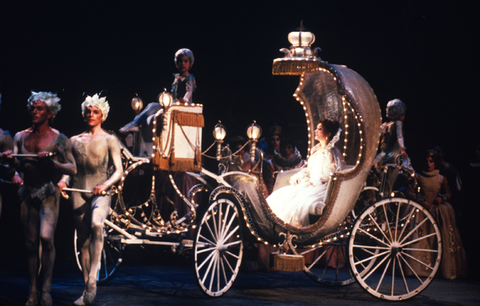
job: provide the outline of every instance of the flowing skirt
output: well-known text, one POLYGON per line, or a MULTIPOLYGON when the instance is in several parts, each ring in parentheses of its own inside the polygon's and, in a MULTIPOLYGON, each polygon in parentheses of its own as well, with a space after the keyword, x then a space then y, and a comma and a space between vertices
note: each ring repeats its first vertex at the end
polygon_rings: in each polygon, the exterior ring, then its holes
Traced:
POLYGON ((442 249, 442 259, 440 267, 440 271, 443 278, 448 279, 462 278, 466 277, 468 272, 466 254, 460 234, 455 222, 455 212, 452 206, 448 203, 443 203, 439 205, 436 205, 432 208, 431 212, 438 224, 441 234, 443 242, 442 249))
POLYGON ((291 185, 283 187, 273 192, 267 199, 267 201, 274 213, 282 220, 294 226, 300 227, 309 225, 309 214, 321 215, 325 205, 324 201, 325 197, 327 184, 322 184, 317 186, 301 184, 298 185, 291 185))

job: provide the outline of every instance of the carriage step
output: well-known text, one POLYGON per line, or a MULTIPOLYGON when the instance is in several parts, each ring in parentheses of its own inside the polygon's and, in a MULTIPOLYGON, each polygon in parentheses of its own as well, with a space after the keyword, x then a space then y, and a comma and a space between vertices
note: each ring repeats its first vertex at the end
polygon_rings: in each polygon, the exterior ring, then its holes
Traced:
POLYGON ((276 270, 291 272, 296 272, 303 271, 305 266, 305 261, 303 256, 301 255, 285 254, 273 254, 273 268, 278 269, 276 270))

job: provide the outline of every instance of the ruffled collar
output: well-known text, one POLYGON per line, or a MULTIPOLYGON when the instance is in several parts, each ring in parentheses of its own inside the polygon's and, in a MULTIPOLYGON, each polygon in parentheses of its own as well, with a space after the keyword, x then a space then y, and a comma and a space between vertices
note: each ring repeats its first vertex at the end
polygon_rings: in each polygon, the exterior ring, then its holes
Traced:
POLYGON ((178 82, 182 82, 189 79, 191 74, 189 73, 188 73, 184 76, 179 76, 181 75, 177 73, 177 74, 174 75, 174 84, 178 82))
POLYGON ((436 169, 432 171, 427 172, 429 171, 423 171, 422 170, 421 175, 427 177, 431 177, 438 176, 439 175, 439 171, 440 170, 436 169))

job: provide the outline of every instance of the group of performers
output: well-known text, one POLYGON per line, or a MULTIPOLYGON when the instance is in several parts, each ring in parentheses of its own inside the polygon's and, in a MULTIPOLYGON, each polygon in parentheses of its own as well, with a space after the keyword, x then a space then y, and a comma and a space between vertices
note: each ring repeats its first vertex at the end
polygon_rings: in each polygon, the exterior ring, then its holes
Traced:
POLYGON ((86 125, 86 131, 69 139, 64 134, 49 126, 61 108, 58 95, 48 92, 32 92, 27 104, 31 117, 31 127, 15 134, 13 141, 13 148, 2 152, 3 161, 17 170, 11 178, 11 183, 18 186, 21 205, 21 219, 26 241, 27 265, 30 282, 30 291, 26 305, 37 305, 39 297, 41 305, 52 305, 52 299, 50 294, 53 268, 55 257, 54 236, 59 214, 60 195, 68 180, 72 177, 72 187, 91 190, 91 193, 74 194, 73 198, 74 218, 79 240, 85 284, 84 293, 74 304, 83 305, 92 303, 96 294, 96 286, 97 268, 103 247, 103 223, 109 211, 110 200, 108 196, 104 196, 104 192, 120 179, 123 172, 120 151, 120 144, 115 137, 104 131, 101 127, 102 122, 107 118, 109 107, 105 97, 95 95, 87 97, 81 106, 86 125), (42 288, 38 288, 37 274, 40 266, 43 274, 42 288), (116 171, 110 175, 108 170, 112 165, 116 171))
MULTIPOLYGON (((55 258, 54 236, 59 214, 60 197, 67 185, 86 192, 74 192, 72 197, 74 222, 77 231, 81 262, 85 286, 82 294, 73 304, 78 305, 85 305, 93 303, 97 290, 97 273, 103 246, 104 222, 108 215, 111 200, 108 191, 111 186, 118 182, 123 173, 121 154, 121 145, 118 138, 102 129, 102 123, 106 120, 110 108, 107 99, 98 94, 87 96, 81 105, 82 112, 86 125, 86 131, 70 138, 50 126, 61 107, 60 99, 56 94, 49 92, 32 92, 27 104, 31 119, 31 127, 19 132, 12 138, 8 132, 0 129, 1 179, 19 187, 21 206, 21 220, 25 238, 30 289, 26 306, 33 306, 39 303, 44 306, 52 305, 51 289, 52 275, 55 258), (44 278, 39 283, 38 276, 39 266, 44 278)), ((184 103, 191 103, 196 81, 189 71, 194 61, 193 53, 188 49, 179 49, 175 55, 175 63, 179 72, 175 76, 172 88, 173 98, 184 103)), ((139 126, 151 124, 147 120, 149 116, 156 113, 160 108, 159 103, 152 103, 130 124, 130 128, 121 130, 121 132, 129 132, 139 126)), ((0 196, 0 212, 2 203, 0 196)))
MULTIPOLYGON (((103 226, 108 214, 111 199, 107 191, 122 177, 121 145, 117 138, 102 129, 102 123, 106 120, 110 108, 106 97, 96 94, 86 97, 80 107, 87 127, 84 132, 69 139, 50 125, 61 108, 58 95, 48 92, 32 92, 27 104, 31 117, 31 127, 19 132, 12 139, 11 135, 0 128, 0 151, 2 155, 1 179, 18 186, 21 203, 21 219, 26 241, 27 259, 30 282, 30 289, 27 306, 37 305, 38 301, 43 305, 52 305, 51 290, 52 275, 55 258, 54 235, 59 213, 60 195, 67 186, 90 191, 89 193, 72 193, 74 222, 78 235, 78 242, 85 286, 82 294, 73 304, 80 305, 92 304, 97 292, 96 276, 103 245, 103 226), (40 265, 43 273, 42 287, 38 289, 37 276, 40 265)), ((341 153, 335 146, 341 135, 339 123, 333 120, 321 119, 316 126, 315 137, 317 142, 306 165, 291 142, 288 156, 283 158, 272 149, 270 160, 279 167, 289 168, 302 167, 301 171, 292 177, 289 185, 272 192, 267 200, 273 212, 284 221, 298 227, 309 225, 309 214, 321 215, 325 205, 324 200, 328 181, 332 173, 342 170, 346 166, 341 153)), ((381 152, 376 160, 378 167, 390 162, 398 153, 408 159, 403 138, 402 123, 405 117, 406 106, 397 98, 387 104, 387 116, 390 120, 382 126, 381 152)), ((175 55, 175 63, 179 73, 175 75, 172 90, 174 99, 183 103, 192 103, 192 95, 196 86, 194 76, 189 72, 194 62, 193 53, 188 49, 179 49, 175 55)), ((128 133, 151 125, 153 116, 162 108, 158 103, 150 103, 134 120, 120 129, 120 133, 128 133)), ((390 187, 397 174, 393 172, 390 187)), ((443 204, 447 198, 441 198, 438 203, 443 204)), ((2 203, 0 198, 0 213, 2 203)))

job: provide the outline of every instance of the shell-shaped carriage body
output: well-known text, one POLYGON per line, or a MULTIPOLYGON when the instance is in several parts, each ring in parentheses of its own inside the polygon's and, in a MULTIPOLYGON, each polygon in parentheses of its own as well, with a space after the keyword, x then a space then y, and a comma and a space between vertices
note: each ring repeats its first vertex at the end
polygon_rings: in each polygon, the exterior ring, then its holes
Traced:
POLYGON ((251 233, 256 236, 258 240, 274 244, 282 243, 285 238, 281 233, 295 235, 294 244, 300 246, 312 245, 318 242, 324 237, 337 231, 340 224, 354 207, 359 194, 371 169, 377 150, 379 139, 379 130, 381 123, 381 111, 375 95, 368 83, 358 74, 347 67, 321 62, 318 72, 302 74, 300 83, 294 95, 304 108, 309 135, 309 152, 315 143, 313 131, 318 120, 322 118, 334 118, 338 120, 342 129, 341 138, 336 144, 344 156, 347 165, 345 169, 332 175, 328 184, 325 201, 326 205, 321 216, 312 224, 302 227, 296 227, 286 223, 274 214, 267 203, 261 187, 261 179, 254 176, 239 172, 226 173, 221 179, 225 183, 211 194, 212 201, 226 193, 234 194, 243 209, 247 225, 251 233))

